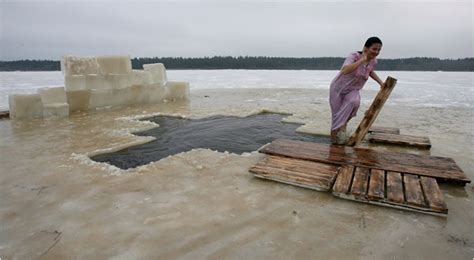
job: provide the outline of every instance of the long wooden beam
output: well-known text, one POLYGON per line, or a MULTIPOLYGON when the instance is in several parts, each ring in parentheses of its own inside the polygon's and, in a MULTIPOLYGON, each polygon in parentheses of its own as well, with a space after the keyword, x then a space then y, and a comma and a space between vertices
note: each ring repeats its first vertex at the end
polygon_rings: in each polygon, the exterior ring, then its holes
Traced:
POLYGON ((365 113, 365 115, 361 122, 355 131, 350 138, 347 143, 348 146, 357 146, 368 132, 371 126, 375 120, 382 108, 389 96, 396 84, 397 80, 389 76, 387 78, 383 87, 378 93, 375 98, 370 107, 365 113))

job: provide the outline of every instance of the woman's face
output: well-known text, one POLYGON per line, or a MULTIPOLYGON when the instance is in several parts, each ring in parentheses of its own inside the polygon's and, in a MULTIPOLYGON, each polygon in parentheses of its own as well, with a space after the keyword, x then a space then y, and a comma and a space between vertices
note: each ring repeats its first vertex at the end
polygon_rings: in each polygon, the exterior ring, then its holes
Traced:
POLYGON ((371 59, 372 59, 376 58, 379 54, 381 50, 382 46, 380 43, 375 43, 368 47, 369 48, 365 47, 363 48, 366 50, 368 58, 371 59))

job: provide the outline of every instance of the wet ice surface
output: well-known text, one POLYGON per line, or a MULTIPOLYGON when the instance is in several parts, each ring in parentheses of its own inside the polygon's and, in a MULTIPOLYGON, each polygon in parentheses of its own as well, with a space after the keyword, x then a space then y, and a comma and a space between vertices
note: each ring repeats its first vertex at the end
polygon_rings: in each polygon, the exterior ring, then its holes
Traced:
MULTIPOLYGON (((242 155, 199 149, 177 154, 146 165, 126 170, 90 160, 88 156, 151 141, 146 136, 136 136, 129 133, 157 127, 153 122, 136 120, 156 115, 179 116, 195 119, 219 115, 246 117, 264 111, 292 113, 281 121, 303 123, 296 132, 327 133, 330 124, 326 90, 290 89, 238 89, 218 90, 207 89, 191 92, 191 102, 117 109, 75 114, 68 118, 25 121, 0 120, 0 256, 7 259, 56 258, 265 258, 318 258, 377 259, 390 258, 471 259, 474 252, 474 189, 472 183, 464 187, 441 184, 450 211, 446 219, 417 213, 342 200, 324 193, 255 178, 247 170, 265 156, 255 152, 242 155)), ((430 137, 433 146, 430 151, 378 146, 372 148, 453 157, 469 178, 474 179, 472 110, 461 107, 405 107, 394 104, 389 100, 378 117, 375 125, 400 128, 401 133, 430 137)), ((349 128, 354 129, 368 105, 363 104, 357 118, 351 121, 349 128)), ((376 91, 363 90, 364 98, 371 99, 376 91)))
MULTIPOLYGON (((330 83, 338 71, 298 70, 167 70, 168 80, 185 81, 190 83, 191 90, 215 89, 254 88, 279 89, 285 88, 300 89, 329 89, 330 83)), ((474 90, 474 72, 421 72, 399 71, 378 71, 379 78, 384 79, 389 75, 398 79, 397 90, 390 95, 390 103, 409 107, 458 107, 473 108, 474 90)), ((44 87, 64 86, 64 77, 60 71, 52 71, 48 72, 0 72, 0 110, 8 109, 8 95, 17 94, 36 93, 36 89, 44 87)), ((375 81, 369 80, 364 87, 365 90, 378 90, 378 85, 375 81)), ((362 102, 367 105, 372 101, 362 95, 362 102)), ((328 99, 324 96, 324 100, 328 99)))
POLYGON ((134 134, 141 136, 152 136, 156 139, 148 143, 124 149, 113 153, 97 155, 91 158, 96 161, 109 163, 123 169, 132 168, 162 159, 168 156, 198 148, 209 149, 221 152, 229 152, 239 154, 254 152, 264 145, 269 143, 278 138, 282 138, 305 141, 329 143, 329 139, 319 136, 295 133, 298 124, 281 123, 281 119, 285 116, 277 114, 263 113, 246 117, 215 116, 199 119, 187 119, 178 117, 160 116, 147 119, 159 125, 155 128, 134 134))

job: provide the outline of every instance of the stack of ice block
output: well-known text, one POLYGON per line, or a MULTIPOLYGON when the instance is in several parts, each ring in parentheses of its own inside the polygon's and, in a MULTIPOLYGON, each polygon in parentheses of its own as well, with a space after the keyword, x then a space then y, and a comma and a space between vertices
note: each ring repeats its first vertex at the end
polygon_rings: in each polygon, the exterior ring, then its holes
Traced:
POLYGON ((39 94, 14 94, 9 96, 9 102, 10 118, 14 119, 35 118, 43 118, 43 105, 39 94))
POLYGON ((132 70, 130 56, 110 56, 88 57, 65 56, 61 61, 61 70, 65 77, 65 88, 51 88, 39 89, 38 94, 26 95, 11 95, 9 98, 11 118, 25 118, 59 116, 65 116, 74 111, 82 111, 106 107, 114 107, 188 99, 189 95, 189 82, 168 82, 164 65, 160 63, 143 65, 144 70, 132 70))
POLYGON ((40 96, 43 107, 43 117, 49 117, 56 116, 61 117, 69 115, 69 105, 67 101, 66 93, 64 87, 57 87, 53 88, 42 88, 37 90, 40 96))
POLYGON ((38 94, 15 94, 9 96, 10 118, 22 119, 23 118, 31 118, 54 117, 63 117, 69 115, 69 106, 64 87, 56 87, 54 88, 44 88, 38 89, 38 94))
MULTIPOLYGON (((62 59, 62 68, 65 75, 65 85, 68 92, 83 90, 90 90, 88 109, 93 109, 107 107, 127 106, 136 104, 155 103, 161 102, 167 98, 167 93, 166 83, 167 79, 165 66, 161 63, 144 65, 144 70, 132 70, 130 57, 126 56, 102 56, 93 58, 89 57, 85 58, 67 56, 62 59)), ((74 95, 68 95, 70 102, 80 103, 82 102, 74 102, 74 95)), ((85 95, 80 98, 83 99, 85 95)))

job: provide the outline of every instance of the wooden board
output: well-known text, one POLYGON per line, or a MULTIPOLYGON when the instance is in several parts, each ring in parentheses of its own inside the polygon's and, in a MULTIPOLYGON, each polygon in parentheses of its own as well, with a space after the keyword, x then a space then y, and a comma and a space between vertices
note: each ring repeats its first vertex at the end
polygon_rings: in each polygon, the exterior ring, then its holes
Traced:
POLYGON ((397 80, 391 77, 387 77, 384 86, 380 90, 374 99, 374 100, 369 108, 365 113, 364 117, 353 134, 352 134, 347 143, 347 145, 352 146, 357 146, 362 140, 368 132, 373 123, 377 117, 382 108, 396 84, 397 80))
POLYGON ((426 197, 426 200, 430 207, 439 211, 443 211, 446 210, 447 212, 447 206, 443 195, 438 186, 437 181, 432 178, 421 176, 420 179, 421 185, 423 189, 424 193, 426 197))
POLYGON ((403 173, 408 173, 435 178, 439 180, 452 182, 463 185, 472 182, 451 158, 412 154, 406 153, 399 153, 384 151, 378 151, 373 149, 352 147, 299 141, 282 139, 277 139, 270 144, 262 148, 260 152, 268 154, 318 162, 337 164, 342 166, 348 165, 378 169, 403 173))
POLYGON ((8 119, 9 117, 9 111, 0 111, 0 119, 8 119))
POLYGON ((396 134, 400 134, 400 130, 399 128, 391 127, 385 127, 373 126, 369 128, 368 132, 371 133, 383 133, 396 134))
POLYGON ((385 198, 385 174, 383 170, 375 169, 370 170, 370 175, 369 188, 367 193, 368 199, 373 200, 381 200, 385 198))
POLYGON ((268 156, 259 162, 248 171, 252 172, 257 177, 271 180, 320 191, 329 191, 334 183, 337 174, 340 167, 330 164, 308 161, 275 156, 268 156))
POLYGON ((420 182, 419 181, 419 177, 415 175, 408 174, 404 174, 403 179, 405 190, 405 198, 407 203, 414 206, 422 207, 425 205, 425 201, 423 195, 420 182))
POLYGON ((351 187, 351 185, 353 177, 354 167, 352 166, 344 166, 342 167, 341 167, 337 176, 337 178, 333 187, 333 192, 338 193, 347 193, 351 187))
POLYGON ((344 175, 340 173, 336 179, 333 191, 333 195, 344 199, 354 200, 360 202, 414 211, 442 216, 446 216, 448 210, 442 194, 434 178, 420 176, 409 174, 402 174, 395 172, 389 172, 379 169, 370 169, 363 167, 356 167, 353 175, 347 174, 344 175), (351 187, 342 189, 336 189, 338 183, 350 184, 351 187), (387 187, 387 193, 384 192, 384 187, 387 187), (352 180, 348 179, 348 176, 353 176, 352 180))
POLYGON ((401 173, 388 171, 386 174, 387 199, 388 201, 400 204, 404 203, 405 200, 403 190, 403 186, 401 173))
POLYGON ((424 137, 408 135, 404 135, 387 133, 373 133, 368 136, 368 141, 375 143, 380 143, 397 145, 412 146, 425 149, 431 149, 431 143, 428 137, 424 137))
POLYGON ((350 190, 352 195, 356 196, 357 197, 365 197, 367 193, 368 182, 369 176, 369 169, 364 167, 357 167, 355 170, 352 185, 350 190))

